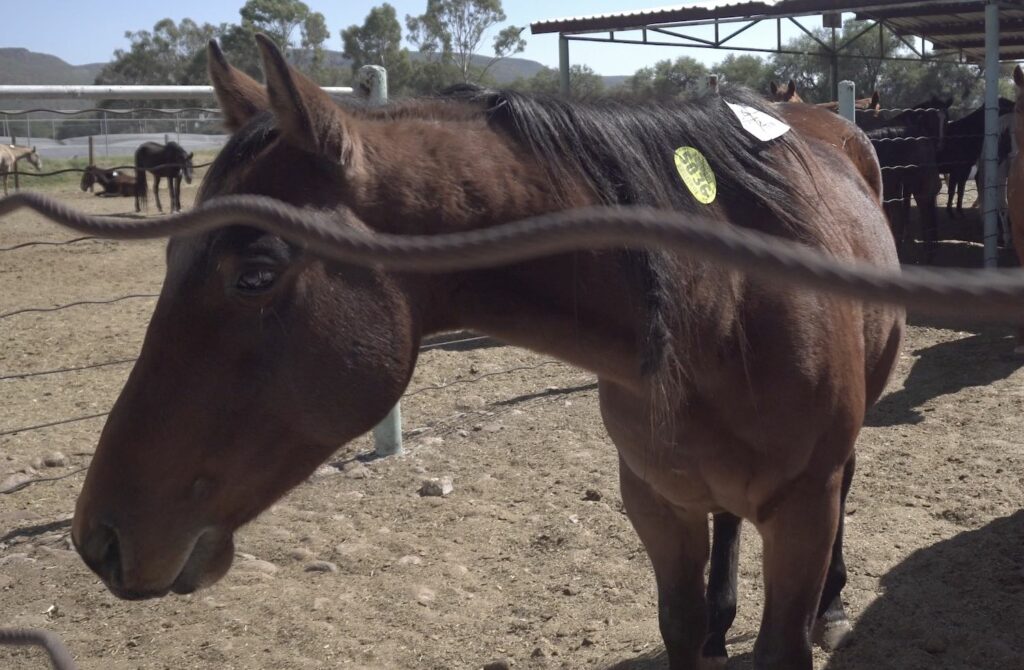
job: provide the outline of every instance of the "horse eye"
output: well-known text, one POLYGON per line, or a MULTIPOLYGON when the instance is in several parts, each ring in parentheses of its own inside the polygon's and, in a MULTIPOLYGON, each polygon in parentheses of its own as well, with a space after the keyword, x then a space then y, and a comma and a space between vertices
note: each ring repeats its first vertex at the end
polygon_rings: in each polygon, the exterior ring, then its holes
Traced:
POLYGON ((277 274, 273 269, 267 268, 257 268, 244 271, 239 275, 236 285, 236 288, 243 292, 250 293, 256 293, 265 291, 272 287, 277 278, 277 274))

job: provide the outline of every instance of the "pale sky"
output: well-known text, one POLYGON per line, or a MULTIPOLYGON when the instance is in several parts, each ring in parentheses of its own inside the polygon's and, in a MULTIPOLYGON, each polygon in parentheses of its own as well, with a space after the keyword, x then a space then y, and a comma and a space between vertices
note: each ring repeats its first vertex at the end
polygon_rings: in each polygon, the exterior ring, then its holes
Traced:
MULTIPOLYGON (((201 23, 237 22, 239 9, 245 0, 172 0, 167 2, 107 0, 86 4, 79 0, 25 0, 16 3, 4 14, 0 47, 23 47, 33 51, 52 54, 72 64, 109 61, 116 48, 128 47, 125 31, 148 30, 160 19, 169 17, 177 21, 189 17, 201 23)), ((705 49, 600 44, 594 45, 574 42, 571 51, 571 61, 588 65, 602 75, 625 75, 661 59, 689 55, 710 64, 723 58, 729 52, 705 49)), ((536 0, 504 0, 503 5, 511 23, 519 26, 546 19, 638 10, 667 5, 666 0, 559 0, 543 2, 536 0)), ((304 0, 311 8, 324 14, 331 34, 326 47, 341 51, 340 30, 354 23, 361 24, 370 8, 383 2, 366 0, 304 0)), ((527 29, 527 49, 521 56, 554 67, 558 64, 557 35, 529 35, 527 29)), ((744 33, 744 45, 771 47, 775 44, 775 23, 765 23, 744 33)), ((422 14, 427 0, 390 0, 404 25, 405 14, 422 14)), ((783 40, 800 33, 798 28, 784 25, 783 40)), ((808 18, 805 23, 808 27, 820 26, 820 18, 808 18)))

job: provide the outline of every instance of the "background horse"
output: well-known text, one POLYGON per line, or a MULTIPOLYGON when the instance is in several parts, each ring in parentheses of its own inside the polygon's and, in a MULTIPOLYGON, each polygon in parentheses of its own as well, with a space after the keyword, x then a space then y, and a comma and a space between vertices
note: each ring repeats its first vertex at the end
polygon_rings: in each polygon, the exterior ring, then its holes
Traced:
MULTIPOLYGON (((770 82, 768 99, 775 102, 801 103, 805 102, 799 94, 794 80, 790 80, 786 88, 782 88, 774 81, 770 82)), ((881 109, 879 91, 874 91, 871 97, 859 99, 854 101, 855 110, 867 111, 881 109)), ((839 104, 837 100, 832 102, 816 103, 816 106, 824 108, 837 113, 839 112, 839 104)))
MULTIPOLYGON (((947 201, 946 210, 951 216, 954 196, 957 200, 956 212, 962 217, 965 187, 973 168, 979 159, 983 146, 985 127, 985 108, 981 107, 966 116, 955 121, 951 121, 946 124, 944 146, 937 156, 939 172, 947 177, 947 201)), ((1013 112, 1014 103, 1004 98, 999 98, 999 116, 1004 116, 1013 112)))
MULTIPOLYGON (((654 566, 659 598, 658 615, 672 670, 696 668, 708 633, 704 572, 709 553, 707 514, 725 511, 752 521, 764 539, 765 612, 754 654, 758 669, 811 669, 810 635, 835 551, 847 477, 865 409, 880 396, 899 352, 903 311, 747 280, 737 273, 665 252, 602 251, 559 254, 487 268, 426 275, 336 264, 241 221, 210 234, 181 236, 169 242, 166 280, 138 360, 105 426, 76 508, 71 537, 86 563, 122 598, 142 598, 195 591, 220 579, 231 566, 234 532, 307 477, 340 446, 373 427, 399 399, 408 384, 424 334, 468 327, 596 372, 602 417, 619 454, 622 503, 654 566)), ((803 108, 788 134, 761 143, 742 128, 725 100, 774 116, 773 108, 745 92, 722 91, 688 103, 636 106, 613 102, 580 103, 503 91, 408 103, 384 110, 338 108, 315 83, 292 69, 269 37, 258 36, 268 89, 228 65, 214 45, 207 62, 231 137, 203 182, 200 203, 228 194, 262 194, 308 208, 344 227, 426 235, 493 226, 530 215, 596 204, 659 206, 800 241, 839 258, 899 267, 878 197, 846 155, 805 129, 811 124, 852 133, 850 123, 825 110, 803 108)))
MULTIPOLYGON (((1011 226, 1012 243, 1019 261, 1024 258, 1024 152, 1018 151, 1011 164, 1007 189, 1009 218, 1011 226)), ((1024 141, 1024 71, 1019 64, 1014 68, 1013 79, 1016 90, 1015 108, 1012 116, 1014 128, 1013 132, 1016 146, 1020 147, 1024 141)), ((1017 343, 1014 352, 1018 355, 1024 354, 1024 325, 1018 330, 1017 343)))
MULTIPOLYGON (((1010 244, 1011 233, 1008 209, 1009 205, 1007 196, 1010 167, 1018 152, 1014 130, 1016 114, 1012 111, 999 117, 999 131, 997 155, 998 159, 996 174, 996 189, 995 196, 1000 238, 1000 243, 1006 245, 1010 244)), ((981 208, 983 213, 987 205, 984 201, 985 175, 985 161, 983 156, 979 156, 976 163, 975 183, 978 196, 974 203, 974 208, 981 208)))
POLYGON ((146 172, 152 172, 154 177, 153 190, 158 210, 162 212, 159 194, 160 179, 165 176, 168 181, 168 188, 170 192, 172 212, 181 210, 180 191, 182 178, 191 185, 193 174, 193 153, 187 152, 176 142, 171 141, 164 145, 153 142, 145 142, 135 151, 135 211, 141 211, 140 203, 146 206, 148 189, 146 172))
MULTIPOLYGON (((875 149, 882 172, 884 204, 898 249, 903 249, 910 233, 910 217, 911 197, 916 202, 923 239, 927 242, 937 241, 938 224, 936 198, 941 190, 941 179, 938 166, 938 154, 944 147, 946 121, 945 110, 951 102, 932 99, 890 117, 878 112, 857 115, 858 126, 865 130, 875 149)), ((928 257, 933 252, 929 246, 928 257)))
POLYGON ((42 170, 42 161, 36 150, 36 147, 27 147, 10 144, 12 145, 0 145, 0 176, 3 182, 4 195, 8 195, 8 179, 9 173, 17 170, 17 164, 20 160, 24 159, 34 166, 37 172, 42 170))
POLYGON ((136 181, 135 177, 121 170, 109 169, 103 169, 96 166, 87 166, 83 174, 80 185, 82 191, 86 191, 96 184, 101 185, 104 191, 95 195, 102 197, 112 197, 121 196, 130 197, 135 194, 136 181))

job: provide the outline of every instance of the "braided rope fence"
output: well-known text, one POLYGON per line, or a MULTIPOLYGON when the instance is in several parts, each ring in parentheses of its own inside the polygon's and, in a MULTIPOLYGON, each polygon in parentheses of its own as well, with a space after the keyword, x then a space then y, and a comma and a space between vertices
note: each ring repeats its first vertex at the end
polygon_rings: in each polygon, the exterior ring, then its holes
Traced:
POLYGON ((56 223, 80 233, 113 239, 138 240, 204 232, 241 221, 303 244, 312 252, 348 264, 410 272, 439 272, 489 267, 572 251, 618 248, 670 249, 689 257, 726 266, 754 277, 870 301, 913 308, 930 314, 999 321, 1024 319, 1024 271, 1017 269, 982 270, 909 268, 899 271, 882 269, 868 263, 840 261, 819 250, 759 232, 721 224, 706 217, 640 207, 595 207, 542 215, 491 228, 433 236, 409 236, 369 233, 342 223, 359 221, 353 213, 345 209, 330 213, 299 208, 268 197, 251 195, 218 197, 190 211, 133 223, 116 218, 81 214, 57 200, 35 193, 18 193, 0 200, 0 216, 21 209, 30 209, 56 223))
MULTIPOLYGON (((640 208, 594 208, 544 215, 483 230, 436 236, 394 236, 368 233, 337 223, 356 218, 347 210, 332 215, 300 209, 262 196, 233 196, 216 199, 188 212, 131 223, 111 217, 86 216, 51 198, 30 192, 16 194, 0 200, 0 217, 20 209, 30 209, 60 225, 90 236, 117 239, 146 239, 206 231, 242 220, 307 245, 314 252, 342 262, 406 271, 441 271, 498 265, 572 250, 612 248, 667 248, 704 261, 718 263, 756 277, 888 304, 903 305, 936 314, 995 320, 1024 319, 1024 270, 942 270, 910 268, 900 273, 861 263, 840 262, 817 250, 752 231, 722 225, 704 217, 640 208)), ((74 661, 55 634, 42 630, 0 629, 0 644, 35 645, 45 648, 57 670, 75 670, 74 661)))

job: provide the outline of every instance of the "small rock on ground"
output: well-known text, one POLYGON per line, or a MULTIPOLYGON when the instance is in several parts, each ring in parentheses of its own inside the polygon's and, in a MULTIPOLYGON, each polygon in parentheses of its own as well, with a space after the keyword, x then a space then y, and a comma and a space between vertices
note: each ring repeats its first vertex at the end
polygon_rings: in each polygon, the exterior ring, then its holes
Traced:
POLYGON ((33 479, 31 476, 21 472, 10 475, 0 483, 0 493, 6 493, 14 490, 29 481, 33 479))
POLYGON ((325 572, 335 573, 339 571, 338 566, 334 563, 328 561, 324 561, 313 561, 307 564, 304 569, 307 572, 325 572))
POLYGON ((63 467, 67 465, 68 461, 67 457, 63 453, 56 451, 44 457, 43 464, 47 467, 63 467))
POLYGON ((419 494, 424 497, 444 497, 453 492, 453 485, 450 477, 444 477, 440 478, 432 478, 424 480, 419 490, 419 494))

